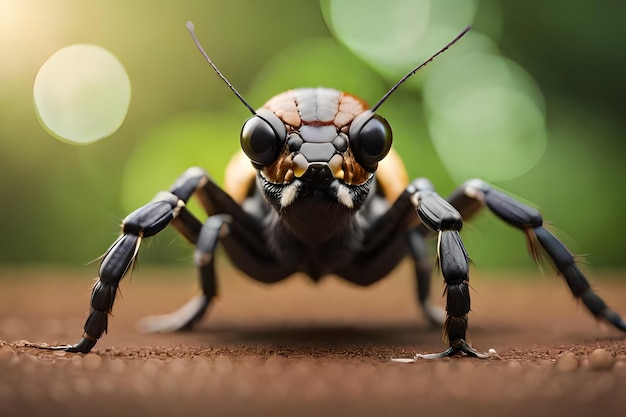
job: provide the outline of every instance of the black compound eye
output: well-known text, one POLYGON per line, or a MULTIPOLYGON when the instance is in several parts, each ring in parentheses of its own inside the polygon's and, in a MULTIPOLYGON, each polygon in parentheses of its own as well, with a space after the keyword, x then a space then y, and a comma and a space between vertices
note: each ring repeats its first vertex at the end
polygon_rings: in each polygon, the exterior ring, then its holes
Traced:
POLYGON ((369 119, 365 121, 360 129, 355 132, 351 129, 350 136, 350 145, 353 153, 359 163, 367 170, 374 171, 377 167, 378 162, 384 158, 390 150, 392 142, 392 133, 391 128, 386 120, 377 114, 373 114, 369 119))
POLYGON ((241 146, 244 152, 253 163, 264 166, 271 164, 277 157, 281 149, 285 139, 278 134, 276 132, 270 123, 257 115, 250 118, 243 125, 240 137, 241 146))

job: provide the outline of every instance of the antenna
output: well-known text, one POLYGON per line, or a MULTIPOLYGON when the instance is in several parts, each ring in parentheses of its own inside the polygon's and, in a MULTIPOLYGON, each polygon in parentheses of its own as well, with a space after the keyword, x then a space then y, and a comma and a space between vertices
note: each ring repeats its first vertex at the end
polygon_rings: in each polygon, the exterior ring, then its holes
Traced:
POLYGON ((412 70, 403 77, 371 108, 371 112, 375 112, 400 85, 405 82, 408 78, 416 73, 420 69, 426 65, 434 60, 437 56, 441 54, 454 44, 470 30, 472 26, 467 26, 464 30, 445 46, 433 55, 427 60, 412 70))
POLYGON ((228 86, 243 104, 251 111, 253 115, 256 115, 256 111, 243 97, 220 71, 217 67, 212 61, 204 50, 200 43, 195 34, 194 25, 192 21, 187 21, 186 26, 196 46, 199 50, 205 59, 214 70, 217 74, 228 86))

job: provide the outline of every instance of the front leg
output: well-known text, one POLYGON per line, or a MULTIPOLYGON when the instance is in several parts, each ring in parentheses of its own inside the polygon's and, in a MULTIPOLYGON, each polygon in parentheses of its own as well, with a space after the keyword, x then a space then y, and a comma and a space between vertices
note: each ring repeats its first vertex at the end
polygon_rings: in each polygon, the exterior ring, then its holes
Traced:
POLYGON ((471 305, 469 286, 469 259, 459 233, 462 228, 463 220, 458 211, 449 203, 435 192, 431 183, 423 178, 412 183, 413 191, 411 200, 423 225, 432 231, 438 233, 437 250, 437 260, 446 284, 446 319, 444 323, 444 336, 451 346, 443 352, 434 354, 416 355, 416 358, 432 359, 450 356, 460 353, 486 359, 489 355, 477 351, 466 342, 466 337, 468 322, 468 315, 471 305))
POLYGON ((182 175, 169 191, 159 192, 152 201, 129 214, 122 222, 122 234, 104 254, 98 273, 98 279, 92 290, 89 315, 84 325, 82 338, 75 345, 48 346, 44 344, 34 346, 42 348, 72 352, 88 353, 108 329, 108 318, 111 313, 120 282, 132 268, 137 256, 142 239, 150 237, 159 233, 171 224, 184 236, 191 242, 195 244, 198 239, 202 225, 198 219, 186 209, 185 204, 197 188, 205 182, 206 174, 198 170, 190 169, 182 175))
POLYGON ((482 180, 474 179, 468 181, 452 193, 448 200, 467 218, 476 213, 484 206, 506 223, 522 231, 526 236, 531 254, 535 260, 544 252, 549 258, 555 267, 559 275, 563 277, 572 294, 578 299, 582 300, 584 306, 597 318, 605 321, 619 330, 626 332, 626 323, 621 316, 609 307, 593 290, 586 277, 578 266, 574 255, 566 248, 564 244, 543 226, 544 222, 542 215, 536 210, 495 189, 482 180))

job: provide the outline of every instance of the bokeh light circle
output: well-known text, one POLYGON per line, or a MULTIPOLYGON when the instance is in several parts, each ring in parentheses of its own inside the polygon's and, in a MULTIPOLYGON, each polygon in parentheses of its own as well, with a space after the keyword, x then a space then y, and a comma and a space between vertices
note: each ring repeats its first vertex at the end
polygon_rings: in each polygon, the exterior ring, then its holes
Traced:
POLYGON ((34 85, 34 102, 37 114, 44 129, 54 137, 65 142, 76 144, 87 144, 104 138, 114 133, 123 123, 129 108, 131 92, 130 80, 122 64, 111 52, 97 45, 85 44, 74 44, 61 49, 54 54, 46 61, 37 74, 34 85))
POLYGON ((546 144, 545 120, 538 108, 526 94, 499 86, 487 89, 477 89, 466 91, 446 107, 432 113, 428 127, 435 149, 454 180, 458 183, 475 176, 491 181, 502 181, 518 177, 534 167, 543 155, 546 144))

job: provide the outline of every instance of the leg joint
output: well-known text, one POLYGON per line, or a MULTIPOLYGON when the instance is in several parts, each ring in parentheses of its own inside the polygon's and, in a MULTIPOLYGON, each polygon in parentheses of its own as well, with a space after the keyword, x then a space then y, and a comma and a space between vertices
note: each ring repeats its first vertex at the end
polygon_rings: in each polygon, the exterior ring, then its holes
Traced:
POLYGON ((185 203, 174 194, 166 192, 158 193, 154 200, 129 214, 124 220, 122 224, 123 233, 146 237, 152 236, 163 230, 178 214, 185 203))
POLYGON ((435 231, 450 230, 460 231, 462 229, 463 219, 457 210, 449 203, 433 191, 423 191, 417 193, 412 196, 412 202, 416 207, 416 211, 422 223, 431 230, 435 231))
POLYGON ((188 201, 192 194, 199 188, 205 184, 209 177, 206 171, 199 167, 191 167, 182 174, 170 188, 170 192, 184 201, 188 201))

